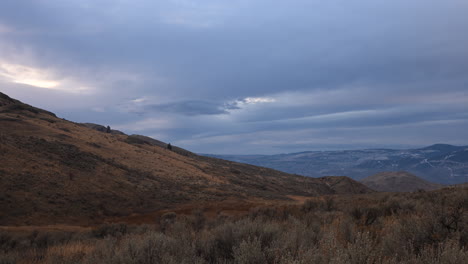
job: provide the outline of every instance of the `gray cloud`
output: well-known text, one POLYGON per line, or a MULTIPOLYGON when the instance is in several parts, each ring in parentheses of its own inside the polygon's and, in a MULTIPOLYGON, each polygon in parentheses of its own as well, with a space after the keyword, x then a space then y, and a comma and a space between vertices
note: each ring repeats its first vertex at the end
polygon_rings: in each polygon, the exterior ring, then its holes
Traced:
POLYGON ((227 109, 237 109, 230 105, 223 105, 211 102, 205 101, 198 101, 193 100, 189 101, 185 101, 166 104, 148 106, 147 109, 165 112, 176 113, 190 116, 203 115, 209 115, 228 114, 227 109))
POLYGON ((266 153, 322 147, 386 145, 411 145, 410 139, 415 139, 415 144, 431 144, 435 141, 468 142, 467 136, 453 131, 467 128, 468 101, 466 96, 468 64, 468 22, 466 18, 467 2, 459 0, 365 1, 317 1, 295 0, 290 1, 242 0, 231 1, 197 0, 193 1, 103 0, 62 1, 56 0, 22 0, 0 2, 0 89, 29 103, 53 110, 67 119, 105 123, 143 134, 159 136, 197 151, 211 152, 266 153), (350 129, 369 128, 365 140, 355 136, 350 129), (432 133, 426 133, 428 122, 446 122, 445 130, 430 126, 432 133), (58 84, 48 89, 33 87, 36 85, 58 84), (289 144, 277 144, 281 140, 275 135, 281 135, 289 144), (10 71, 8 77, 1 73, 6 66, 10 71), (245 98, 265 98, 269 100, 250 101, 245 98), (317 132, 298 134, 294 131, 308 131, 312 129, 317 132), (262 138, 260 145, 255 138, 262 138))

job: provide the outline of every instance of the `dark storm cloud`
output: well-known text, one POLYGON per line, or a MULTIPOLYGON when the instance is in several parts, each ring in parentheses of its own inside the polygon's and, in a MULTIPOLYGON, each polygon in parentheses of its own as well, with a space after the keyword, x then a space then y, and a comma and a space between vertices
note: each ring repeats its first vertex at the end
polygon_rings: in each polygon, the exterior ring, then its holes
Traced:
MULTIPOLYGON (((239 152, 276 152, 286 146, 278 138, 284 138, 292 145, 307 148, 324 140, 322 146, 341 145, 354 140, 353 146, 367 146, 381 140, 382 144, 409 145, 408 139, 419 133, 411 124, 418 124, 421 130, 428 126, 427 122, 446 122, 446 132, 436 130, 456 144, 468 141, 467 136, 450 134, 452 129, 466 129, 467 107, 468 37, 467 2, 461 0, 365 1, 312 1, 300 0, 282 1, 250 0, 220 1, 210 0, 176 1, 122 0, 118 1, 102 0, 61 1, 57 0, 8 0, 0 2, 0 74, 1 90, 32 103, 48 108, 67 118, 114 124, 127 131, 153 135, 185 145, 195 151, 214 152, 236 144, 239 152), (372 126, 369 140, 359 139, 346 129, 372 126), (314 128, 315 134, 294 134, 314 128), (262 138, 262 144, 257 143, 255 137, 262 138), (385 133, 395 135, 390 140, 385 133)), ((429 144, 441 139, 434 133, 423 133, 417 141, 421 144, 429 144)))

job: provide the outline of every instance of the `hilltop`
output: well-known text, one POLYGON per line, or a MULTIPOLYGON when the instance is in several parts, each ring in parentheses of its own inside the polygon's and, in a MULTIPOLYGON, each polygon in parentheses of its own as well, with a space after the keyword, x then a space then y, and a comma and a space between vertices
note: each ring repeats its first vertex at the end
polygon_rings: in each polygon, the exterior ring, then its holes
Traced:
POLYGON ((426 190, 426 191, 439 189, 445 186, 444 185, 433 183, 420 178, 413 174, 403 171, 396 172, 381 172, 365 178, 359 181, 370 188, 378 191, 393 192, 409 192, 421 190, 426 190))
POLYGON ((324 180, 289 174, 270 169, 207 157, 199 156, 181 148, 174 147, 172 151, 167 149, 164 142, 141 136, 129 136, 120 132, 108 133, 102 132, 102 127, 91 124, 80 124, 61 119, 52 113, 23 103, 0 92, 0 191, 0 225, 20 225, 69 223, 86 225, 112 220, 152 221, 152 214, 170 209, 190 210, 199 207, 211 208, 216 213, 240 210, 262 204, 280 201, 292 201, 292 197, 308 197, 329 194, 348 194, 372 192, 368 188, 348 178, 352 185, 348 188, 341 183, 338 188, 324 180))

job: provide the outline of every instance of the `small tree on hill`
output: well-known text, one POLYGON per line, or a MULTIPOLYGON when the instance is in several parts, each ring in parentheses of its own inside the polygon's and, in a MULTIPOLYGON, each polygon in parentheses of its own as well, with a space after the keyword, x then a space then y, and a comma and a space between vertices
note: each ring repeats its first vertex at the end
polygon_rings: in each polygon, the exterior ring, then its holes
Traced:
POLYGON ((111 133, 111 129, 110 126, 107 126, 106 131, 106 133, 111 133))
POLYGON ((167 146, 168 151, 169 150, 172 150, 172 145, 169 143, 167 146))

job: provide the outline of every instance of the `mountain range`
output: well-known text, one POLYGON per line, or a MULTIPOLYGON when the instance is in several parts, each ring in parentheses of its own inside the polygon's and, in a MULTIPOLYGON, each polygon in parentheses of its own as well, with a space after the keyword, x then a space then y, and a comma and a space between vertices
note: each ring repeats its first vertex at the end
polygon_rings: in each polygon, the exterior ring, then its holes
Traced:
POLYGON ((399 150, 401 149, 378 149, 356 150, 330 151, 309 151, 297 153, 272 155, 206 155, 208 156, 270 168, 290 173, 315 177, 321 177, 329 175, 344 175, 359 180, 369 176, 380 172, 393 171, 406 171, 414 174, 428 181, 443 184, 455 184, 468 182, 468 146, 456 146, 445 144, 437 144, 423 148, 399 150))

